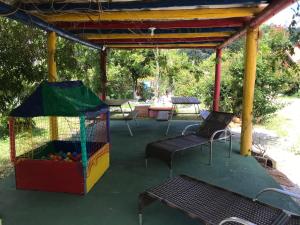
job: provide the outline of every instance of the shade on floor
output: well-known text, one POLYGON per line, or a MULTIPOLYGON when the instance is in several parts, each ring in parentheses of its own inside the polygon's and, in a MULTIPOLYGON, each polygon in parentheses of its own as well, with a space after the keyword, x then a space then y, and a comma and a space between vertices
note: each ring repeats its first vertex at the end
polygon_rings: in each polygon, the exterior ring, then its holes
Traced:
MULTIPOLYGON (((109 170, 88 195, 80 196, 58 193, 51 193, 15 190, 14 179, 13 175, 0 181, 0 217, 6 225, 35 225, 39 224, 48 225, 66 225, 70 224, 75 225, 131 225, 138 224, 137 209, 137 200, 138 194, 148 187, 158 184, 167 178, 169 170, 164 163, 150 158, 148 170, 144 166, 144 151, 146 143, 163 138, 167 123, 148 120, 139 122, 139 127, 133 127, 134 136, 130 137, 124 121, 111 121, 111 127, 112 137, 111 166, 109 170)), ((204 148, 204 151, 194 150, 177 156, 174 162, 174 174, 186 174, 253 198, 260 189, 267 187, 280 187, 252 157, 244 157, 239 155, 239 145, 236 141, 233 146, 233 153, 232 158, 227 158, 227 150, 222 142, 216 145, 213 154, 213 166, 208 165, 208 153, 204 148)), ((199 222, 190 218, 176 210, 168 208, 158 203, 146 208, 144 215, 144 225, 163 225, 170 224, 174 225, 199 224, 199 222)), ((263 201, 300 213, 300 207, 289 198, 276 195, 270 195, 263 201)), ((169 135, 178 135, 184 126, 191 123, 190 121, 176 121, 172 125, 169 135)))

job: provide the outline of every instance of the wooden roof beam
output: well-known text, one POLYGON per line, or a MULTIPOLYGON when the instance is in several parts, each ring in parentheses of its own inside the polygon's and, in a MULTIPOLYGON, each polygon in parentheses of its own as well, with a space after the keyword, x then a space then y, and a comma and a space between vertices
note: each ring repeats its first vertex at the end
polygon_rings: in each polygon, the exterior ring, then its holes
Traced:
POLYGON ((92 42, 102 44, 116 44, 129 43, 133 44, 134 43, 165 43, 184 42, 188 43, 201 42, 205 42, 214 41, 223 42, 225 39, 225 37, 200 37, 198 38, 160 38, 152 39, 146 38, 126 39, 107 39, 95 40, 91 40, 92 42))
POLYGON ((208 19, 228 18, 241 17, 251 17, 259 13, 265 7, 247 7, 243 8, 226 8, 228 9, 221 8, 213 9, 209 8, 205 8, 185 10, 167 10, 145 11, 114 11, 108 12, 106 11, 98 13, 62 13, 40 14, 33 14, 49 22, 80 22, 97 21, 95 22, 104 21, 126 21, 163 20, 167 21, 174 20, 208 19))
POLYGON ((245 23, 251 19, 251 17, 243 17, 239 18, 214 19, 208 20, 187 20, 181 21, 183 20, 175 21, 146 21, 136 22, 120 21, 86 22, 59 22, 55 24, 57 26, 61 28, 70 30, 77 29, 148 29, 154 27, 158 29, 165 29, 188 28, 202 28, 225 27, 242 27, 245 23))
POLYGON ((92 10, 97 11, 101 8, 101 10, 155 10, 163 8, 170 9, 198 8, 203 7, 219 8, 224 7, 224 8, 233 7, 239 7, 269 3, 270 0, 232 0, 228 1, 220 0, 188 0, 182 1, 166 0, 144 1, 106 1, 108 0, 102 1, 77 1, 73 2, 67 1, 58 2, 54 1, 55 2, 40 3, 43 1, 37 0, 30 0, 31 3, 23 4, 22 9, 29 11, 41 11, 45 12, 62 11, 64 12, 85 10, 90 11, 92 10))
POLYGON ((178 33, 158 34, 154 34, 153 36, 150 34, 84 34, 80 35, 80 37, 88 40, 94 40, 113 39, 137 39, 141 38, 146 39, 152 40, 150 39, 165 38, 186 38, 215 37, 228 37, 234 32, 210 32, 206 33, 178 33))
POLYGON ((142 45, 136 44, 129 44, 119 45, 115 44, 105 45, 106 47, 111 48, 135 49, 138 48, 214 48, 218 45, 213 43, 208 43, 206 44, 162 44, 158 45, 154 44, 153 45, 147 44, 140 44, 142 45))

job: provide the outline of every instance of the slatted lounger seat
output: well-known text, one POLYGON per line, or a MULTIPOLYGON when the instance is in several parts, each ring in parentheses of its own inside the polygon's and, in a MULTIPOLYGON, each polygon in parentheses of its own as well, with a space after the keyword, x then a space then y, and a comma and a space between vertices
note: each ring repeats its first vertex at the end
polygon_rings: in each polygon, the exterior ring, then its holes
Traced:
POLYGON ((228 124, 230 123, 234 115, 231 113, 222 112, 218 112, 212 111, 209 115, 200 126, 196 134, 183 135, 179 136, 156 141, 151 143, 147 144, 145 152, 145 160, 147 165, 148 158, 156 158, 161 160, 167 164, 170 170, 170 177, 172 174, 172 163, 175 153, 182 151, 188 150, 201 145, 205 144, 209 144, 210 155, 209 162, 210 165, 212 161, 212 155, 213 141, 229 138, 230 142, 229 149, 229 158, 231 151, 231 137, 230 130, 226 134, 228 124), (222 136, 225 131, 226 135, 222 136))
MULTIPOLYGON (((192 218, 197 219, 207 225, 212 225, 225 224, 225 221, 239 221, 238 223, 234 222, 226 223, 226 224, 267 225, 300 225, 300 216, 281 209, 270 206, 257 200, 252 199, 209 184, 199 180, 183 175, 181 175, 170 179, 159 185, 149 189, 139 195, 139 219, 140 225, 142 225, 142 213, 144 208, 153 202, 157 200, 165 204, 170 207, 178 209, 182 211, 192 218)), ((282 190, 274 189, 265 189, 257 195, 257 196, 267 191, 275 191, 295 197, 300 198, 300 196, 295 195, 282 190)))

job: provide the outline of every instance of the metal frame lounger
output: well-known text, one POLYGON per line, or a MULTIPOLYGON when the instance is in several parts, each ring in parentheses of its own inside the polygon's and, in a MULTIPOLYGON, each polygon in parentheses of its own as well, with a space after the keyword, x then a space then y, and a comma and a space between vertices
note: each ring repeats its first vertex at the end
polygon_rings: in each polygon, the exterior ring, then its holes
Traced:
MULTIPOLYGON (((208 144, 210 153, 209 164, 213 163, 212 162, 212 156, 213 142, 217 140, 225 139, 225 140, 229 139, 229 157, 230 157, 232 146, 232 138, 230 130, 227 127, 235 114, 223 112, 218 112, 212 111, 209 115, 203 122, 198 130, 196 134, 191 134, 185 135, 186 130, 195 125, 190 125, 185 128, 183 132, 183 135, 166 139, 160 140, 147 144, 145 152, 145 162, 147 168, 147 162, 150 157, 156 158, 161 160, 167 164, 170 170, 170 178, 172 175, 172 163, 175 153, 182 151, 189 150, 195 147, 205 145, 203 144, 208 144)), ((199 123, 196 125, 199 126, 199 123)))
POLYGON ((202 181, 184 175, 180 175, 170 179, 159 185, 145 191, 139 195, 139 224, 142 225, 143 221, 142 214, 144 208, 153 202, 157 200, 165 204, 170 207, 178 209, 193 218, 198 220, 207 225, 235 224, 256 225, 300 225, 300 216, 284 210, 268 205, 257 200, 258 196, 265 192, 273 191, 288 195, 292 197, 300 198, 298 195, 290 193, 286 191, 272 188, 266 189, 258 193, 254 199, 249 198, 236 193, 231 192, 225 189, 214 186, 202 181))

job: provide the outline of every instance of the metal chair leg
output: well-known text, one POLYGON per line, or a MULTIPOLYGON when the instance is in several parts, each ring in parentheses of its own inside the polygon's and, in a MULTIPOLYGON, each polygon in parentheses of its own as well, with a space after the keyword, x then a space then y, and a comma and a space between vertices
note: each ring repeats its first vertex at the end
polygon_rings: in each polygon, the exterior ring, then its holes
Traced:
POLYGON ((142 225, 143 224, 143 220, 142 213, 139 213, 139 225, 142 225))
POLYGON ((145 167, 148 168, 148 160, 149 159, 145 158, 145 167))
POLYGON ((172 118, 172 114, 171 117, 171 118, 168 123, 167 129, 165 135, 166 137, 168 134, 169 130, 172 118))
POLYGON ((209 165, 213 164, 212 163, 212 149, 213 145, 212 147, 213 143, 212 141, 209 142, 210 148, 209 146, 210 152, 210 154, 209 165))
POLYGON ((168 134, 172 119, 173 119, 174 109, 173 111, 173 107, 172 105, 171 115, 169 120, 168 123, 167 129, 165 134, 167 137, 168 134))
POLYGON ((126 124, 128 128, 130 135, 131 136, 133 136, 133 134, 130 127, 129 123, 126 121, 126 124))
POLYGON ((229 142, 230 142, 229 145, 229 159, 231 157, 232 147, 232 136, 230 133, 230 135, 229 139, 230 137, 229 142))

